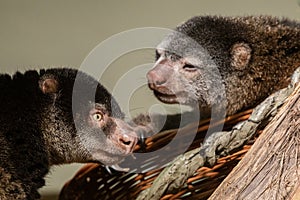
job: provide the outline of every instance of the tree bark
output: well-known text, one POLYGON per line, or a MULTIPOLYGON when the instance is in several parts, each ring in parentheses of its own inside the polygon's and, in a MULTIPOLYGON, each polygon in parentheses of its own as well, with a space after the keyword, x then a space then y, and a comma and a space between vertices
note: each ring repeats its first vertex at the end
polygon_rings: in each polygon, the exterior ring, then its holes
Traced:
POLYGON ((270 200, 275 199, 300 199, 300 141, 299 134, 300 136, 300 87, 299 84, 293 93, 289 98, 279 112, 264 130, 262 134, 242 160, 233 170, 211 196, 210 200, 216 199, 245 200, 262 199, 266 199, 270 200))

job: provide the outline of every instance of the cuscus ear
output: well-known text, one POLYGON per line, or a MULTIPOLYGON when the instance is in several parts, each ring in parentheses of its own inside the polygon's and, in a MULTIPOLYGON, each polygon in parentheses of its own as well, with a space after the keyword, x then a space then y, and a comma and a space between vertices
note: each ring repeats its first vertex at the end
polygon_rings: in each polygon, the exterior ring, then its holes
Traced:
POLYGON ((39 86, 41 90, 44 94, 53 94, 58 92, 59 83, 58 82, 55 78, 44 78, 39 81, 39 86))
POLYGON ((238 70, 244 70, 248 65, 251 58, 251 54, 252 50, 250 46, 248 44, 241 42, 242 43, 237 43, 232 46, 231 51, 231 66, 238 70))

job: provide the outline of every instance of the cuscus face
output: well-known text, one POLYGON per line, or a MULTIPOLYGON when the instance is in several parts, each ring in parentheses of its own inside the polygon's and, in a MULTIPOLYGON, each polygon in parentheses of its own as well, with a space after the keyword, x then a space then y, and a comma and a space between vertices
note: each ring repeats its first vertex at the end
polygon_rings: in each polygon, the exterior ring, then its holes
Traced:
POLYGON ((151 90, 153 90, 156 97, 163 102, 171 104, 174 103, 189 105, 195 104, 197 106, 199 101, 203 107, 211 104, 211 100, 209 95, 209 89, 212 87, 211 82, 215 75, 214 70, 216 67, 205 49, 201 47, 198 43, 188 36, 175 31, 167 36, 158 46, 156 50, 156 62, 154 66, 147 74, 148 83, 151 90))
MULTIPOLYGON (((209 17, 195 17, 180 25, 172 32, 165 37, 157 47, 156 52, 156 61, 154 66, 147 74, 149 87, 160 101, 171 104, 176 103, 192 106, 194 108, 199 106, 200 111, 214 107, 218 107, 217 110, 225 108, 227 103, 227 93, 234 89, 231 88, 236 86, 239 81, 243 81, 241 77, 246 76, 248 71, 253 52, 251 46, 247 43, 243 37, 237 34, 231 34, 243 29, 236 25, 235 20, 209 17)), ((230 96, 239 96, 236 92, 230 96)))
POLYGON ((111 166, 120 163, 126 156, 131 155, 135 146, 137 142, 137 136, 132 127, 126 122, 120 118, 113 117, 105 105, 97 103, 91 103, 91 101, 88 105, 88 109, 78 113, 75 119, 75 123, 77 124, 77 128, 78 136, 81 142, 88 152, 90 157, 90 161, 99 162, 105 165, 111 166))
MULTIPOLYGON (((119 163, 127 156, 131 154, 137 142, 137 135, 129 124, 124 121, 124 115, 116 101, 112 96, 100 83, 90 76, 80 71, 68 69, 52 69, 46 71, 39 82, 39 86, 45 98, 45 102, 51 99, 47 109, 54 112, 47 114, 50 118, 49 127, 57 127, 56 130, 49 128, 49 131, 58 132, 61 138, 69 138, 69 141, 64 142, 62 145, 67 145, 72 148, 67 152, 64 153, 66 162, 99 162, 105 165, 114 165, 119 163)), ((57 146, 56 149, 64 149, 67 147, 61 147, 57 146)))

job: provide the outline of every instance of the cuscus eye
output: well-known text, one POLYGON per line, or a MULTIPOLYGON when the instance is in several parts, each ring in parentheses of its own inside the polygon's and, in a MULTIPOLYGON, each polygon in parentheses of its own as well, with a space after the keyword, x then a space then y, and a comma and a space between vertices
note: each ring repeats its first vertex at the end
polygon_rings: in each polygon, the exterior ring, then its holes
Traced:
POLYGON ((93 118, 95 121, 99 121, 103 120, 103 115, 99 113, 95 113, 94 115, 93 113, 93 118))
POLYGON ((155 54, 155 60, 158 60, 160 57, 161 55, 160 54, 156 49, 155 54))
POLYGON ((189 71, 195 71, 197 69, 196 66, 189 64, 185 64, 183 67, 184 70, 189 71))

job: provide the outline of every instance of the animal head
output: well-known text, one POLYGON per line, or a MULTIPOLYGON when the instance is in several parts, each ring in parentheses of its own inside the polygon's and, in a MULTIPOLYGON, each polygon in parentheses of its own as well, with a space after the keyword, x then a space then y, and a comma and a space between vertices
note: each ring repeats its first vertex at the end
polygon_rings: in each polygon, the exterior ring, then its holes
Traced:
POLYGON ((66 69, 52 69, 41 72, 42 76, 39 82, 39 87, 44 98, 43 102, 48 102, 45 106, 46 113, 43 114, 45 118, 45 129, 47 134, 48 142, 52 147, 52 151, 57 153, 57 158, 53 157, 53 163, 57 163, 62 162, 58 159, 64 159, 68 162, 100 162, 106 165, 113 165, 121 162, 124 158, 132 153, 133 149, 137 142, 137 136, 132 127, 123 120, 124 115, 113 97, 100 83, 90 76, 82 72, 76 70, 66 69))

